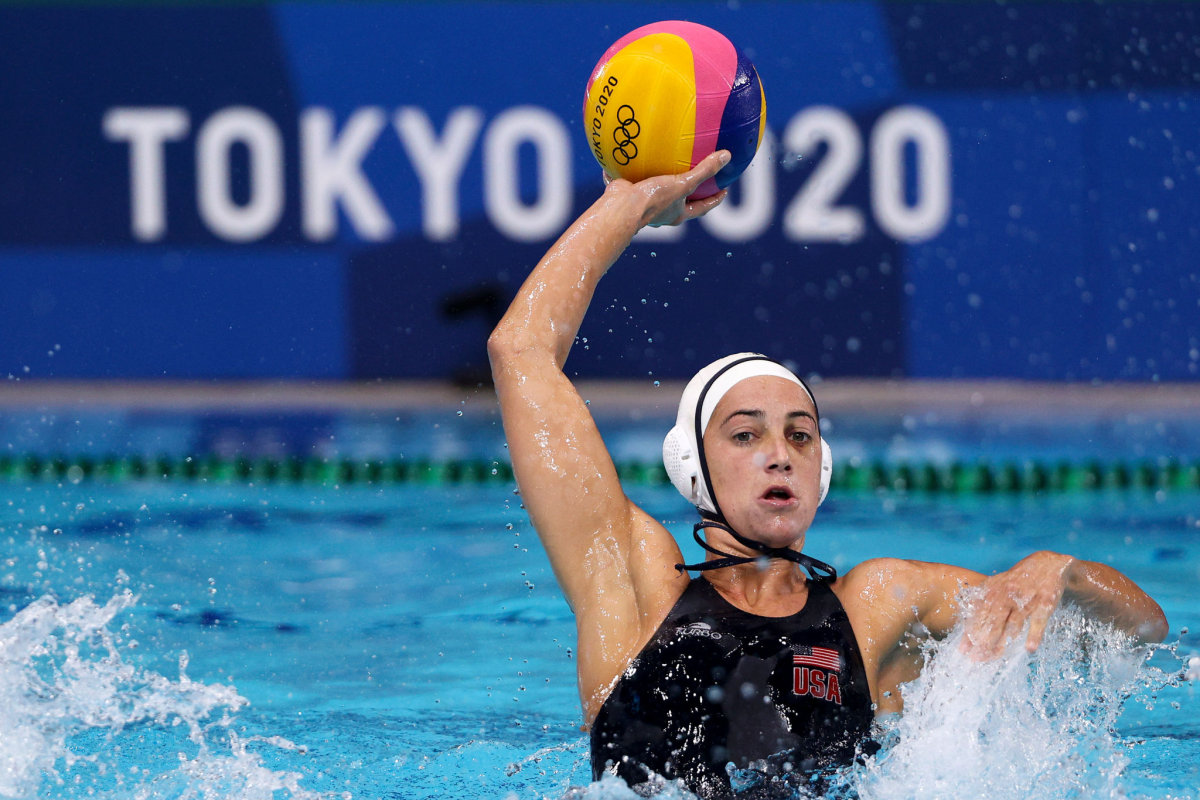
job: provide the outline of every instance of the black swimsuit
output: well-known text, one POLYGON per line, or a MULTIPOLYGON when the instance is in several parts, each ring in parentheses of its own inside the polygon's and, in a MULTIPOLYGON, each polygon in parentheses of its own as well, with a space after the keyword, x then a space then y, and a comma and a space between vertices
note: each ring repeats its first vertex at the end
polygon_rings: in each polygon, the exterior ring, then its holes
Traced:
MULTIPOLYGON (((809 581, 807 605, 795 615, 779 618, 754 616, 726 602, 707 579, 694 578, 645 648, 631 663, 600 710, 591 730, 591 756, 594 780, 611 771, 633 786, 648 781, 648 769, 667 779, 681 779, 688 789, 705 799, 731 797, 733 790, 727 764, 763 777, 750 779, 747 796, 772 796, 813 780, 824 771, 851 763, 859 751, 873 752, 873 742, 866 742, 874 717, 866 674, 854 634, 841 603, 824 581, 809 581)), ((743 774, 732 785, 744 785, 743 774)))

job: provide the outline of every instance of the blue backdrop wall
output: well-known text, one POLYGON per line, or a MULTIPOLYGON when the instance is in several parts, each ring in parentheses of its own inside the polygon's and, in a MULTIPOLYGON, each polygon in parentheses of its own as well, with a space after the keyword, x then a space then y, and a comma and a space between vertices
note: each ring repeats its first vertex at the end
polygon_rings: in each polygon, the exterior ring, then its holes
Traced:
POLYGON ((727 205, 698 224, 636 242, 603 282, 568 368, 581 376, 686 377, 707 360, 735 350, 758 349, 824 375, 988 376, 1042 379, 1194 380, 1200 360, 1200 216, 1200 9, 1189 3, 728 3, 310 3, 205 7, 5 6, 0 18, 0 373, 32 377, 265 377, 478 379, 486 368, 485 335, 548 244, 601 192, 599 173, 582 131, 583 82, 607 45, 636 26, 660 19, 685 18, 719 28, 756 62, 768 98, 769 140, 727 205))

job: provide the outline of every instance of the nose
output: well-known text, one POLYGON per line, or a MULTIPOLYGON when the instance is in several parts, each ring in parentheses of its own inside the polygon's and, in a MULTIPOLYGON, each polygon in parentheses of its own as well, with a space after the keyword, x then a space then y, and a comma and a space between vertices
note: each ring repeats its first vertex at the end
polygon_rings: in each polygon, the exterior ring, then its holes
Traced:
POLYGON ((791 453, 784 439, 776 437, 771 439, 770 449, 768 453, 767 467, 768 471, 788 472, 792 471, 792 465, 790 459, 791 453))

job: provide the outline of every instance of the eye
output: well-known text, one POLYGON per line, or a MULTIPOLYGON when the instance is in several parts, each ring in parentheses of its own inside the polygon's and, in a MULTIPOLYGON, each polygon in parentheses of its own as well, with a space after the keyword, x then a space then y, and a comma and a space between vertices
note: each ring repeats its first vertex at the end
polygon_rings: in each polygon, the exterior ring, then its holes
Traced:
POLYGON ((792 431, 791 437, 794 442, 805 443, 811 440, 811 434, 801 430, 792 431))
POLYGON ((735 433, 733 438, 738 442, 747 443, 751 441, 752 435, 750 432, 746 431, 735 433))

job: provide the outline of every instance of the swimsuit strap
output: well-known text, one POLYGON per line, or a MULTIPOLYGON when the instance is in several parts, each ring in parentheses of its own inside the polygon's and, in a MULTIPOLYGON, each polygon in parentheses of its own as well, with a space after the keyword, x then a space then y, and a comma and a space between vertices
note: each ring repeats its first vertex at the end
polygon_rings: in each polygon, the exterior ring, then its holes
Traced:
POLYGON ((707 516, 694 526, 693 537, 702 548, 709 552, 723 557, 692 565, 676 564, 675 568, 681 572, 685 570, 704 571, 757 562, 761 558, 776 558, 790 561, 804 567, 812 579, 819 582, 836 580, 837 572, 835 568, 821 561, 788 548, 773 548, 763 543, 743 537, 726 524, 707 516), (718 550, 706 542, 700 535, 700 531, 705 528, 714 528, 722 530, 730 534, 742 545, 759 552, 759 556, 737 556, 718 550))

